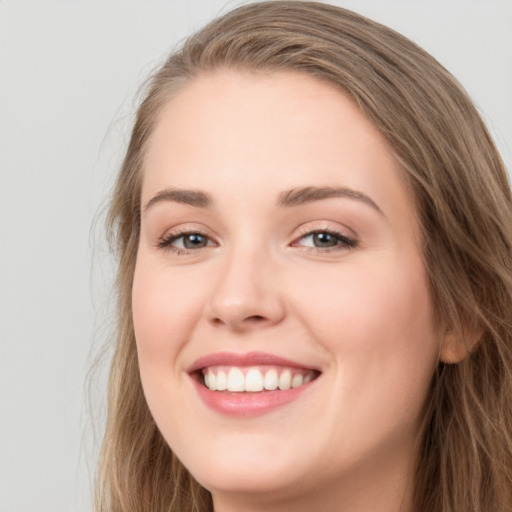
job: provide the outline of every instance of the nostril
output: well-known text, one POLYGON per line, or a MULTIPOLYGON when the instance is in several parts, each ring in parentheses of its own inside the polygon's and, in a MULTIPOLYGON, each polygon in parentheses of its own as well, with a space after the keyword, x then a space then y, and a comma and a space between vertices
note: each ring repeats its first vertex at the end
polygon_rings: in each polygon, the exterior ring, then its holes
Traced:
POLYGON ((244 326, 248 327, 252 326, 263 325, 268 320, 265 316, 261 315, 251 315, 241 319, 240 321, 228 321, 220 317, 216 317, 209 319, 212 323, 219 326, 222 325, 231 325, 232 327, 239 328, 243 329, 244 326))
POLYGON ((255 323, 260 322, 265 320, 265 318, 263 316, 259 315, 253 315, 246 318, 246 321, 255 323))

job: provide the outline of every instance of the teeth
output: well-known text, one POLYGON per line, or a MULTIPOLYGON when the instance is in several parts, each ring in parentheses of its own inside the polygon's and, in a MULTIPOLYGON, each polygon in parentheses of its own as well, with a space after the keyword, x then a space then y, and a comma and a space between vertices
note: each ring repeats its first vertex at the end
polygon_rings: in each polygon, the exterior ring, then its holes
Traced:
POLYGON ((279 389, 284 390, 289 390, 291 387, 291 383, 292 379, 291 372, 290 370, 284 370, 279 377, 279 389))
MULTIPOLYGON (((301 374, 298 374, 294 375, 291 382, 291 386, 292 388, 296 388, 302 385, 303 383, 303 377, 301 374)), ((217 386, 218 388, 218 384, 217 382, 217 386)))
POLYGON ((264 389, 267 390, 273 390, 277 389, 278 385, 278 375, 276 370, 272 369, 271 369, 266 372, 264 379, 264 389))
POLYGON ((271 391, 279 389, 285 391, 293 388, 297 388, 310 382, 315 376, 314 372, 297 369, 290 369, 286 368, 279 372, 279 369, 274 367, 265 369, 258 367, 243 368, 235 367, 211 367, 204 371, 204 385, 212 391, 247 392, 252 392, 271 391))
POLYGON ((227 390, 232 392, 236 392, 245 391, 245 378, 243 372, 239 368, 233 367, 229 372, 227 379, 227 390))
POLYGON ((209 389, 213 391, 217 390, 216 381, 216 376, 214 372, 210 369, 208 373, 208 385, 209 389))
POLYGON ((252 392, 256 392, 264 390, 264 382, 262 374, 259 370, 255 368, 250 368, 245 377, 245 391, 252 392))
POLYGON ((225 371, 220 370, 217 374, 216 387, 218 391, 223 391, 227 389, 227 375, 225 371))

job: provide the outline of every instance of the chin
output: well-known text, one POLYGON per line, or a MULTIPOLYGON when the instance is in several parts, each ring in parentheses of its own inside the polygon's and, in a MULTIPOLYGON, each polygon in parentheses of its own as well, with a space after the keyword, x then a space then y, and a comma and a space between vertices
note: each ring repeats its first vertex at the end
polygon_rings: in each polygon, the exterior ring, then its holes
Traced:
POLYGON ((192 461, 183 460, 184 464, 197 481, 213 494, 220 493, 250 494, 255 493, 279 494, 285 490, 301 486, 308 475, 304 474, 301 469, 309 466, 296 457, 292 459, 281 453, 280 457, 276 457, 276 450, 267 451, 255 442, 250 450, 247 445, 242 449, 236 448, 236 444, 231 451, 221 450, 217 452, 209 450, 207 454, 203 453, 201 457, 192 461))
POLYGON ((226 468, 215 466, 211 470, 201 471, 193 475, 200 484, 215 496, 226 495, 237 495, 248 498, 273 501, 288 497, 300 495, 305 489, 306 475, 297 475, 270 468, 271 462, 269 461, 264 465, 253 465, 243 468, 226 468))

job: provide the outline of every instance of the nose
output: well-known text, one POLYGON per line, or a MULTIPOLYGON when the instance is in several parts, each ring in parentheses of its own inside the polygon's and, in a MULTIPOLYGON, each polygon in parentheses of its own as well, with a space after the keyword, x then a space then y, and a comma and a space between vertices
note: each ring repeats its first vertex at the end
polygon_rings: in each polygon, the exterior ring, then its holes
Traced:
POLYGON ((281 322, 285 316, 285 305, 280 292, 279 281, 277 277, 277 270, 268 257, 260 252, 243 251, 232 255, 224 261, 215 284, 208 307, 208 319, 213 325, 225 327, 235 331, 247 331, 259 328, 272 326, 281 322))

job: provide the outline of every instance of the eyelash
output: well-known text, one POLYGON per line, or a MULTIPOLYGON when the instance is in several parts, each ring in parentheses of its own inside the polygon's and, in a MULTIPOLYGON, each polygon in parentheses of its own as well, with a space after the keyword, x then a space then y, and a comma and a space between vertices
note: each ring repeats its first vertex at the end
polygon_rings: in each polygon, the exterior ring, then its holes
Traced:
POLYGON ((196 230, 188 230, 174 233, 170 233, 159 239, 157 243, 158 248, 174 252, 177 256, 190 254, 204 248, 209 247, 208 242, 212 240, 206 233, 196 230), (178 247, 171 245, 176 241, 192 235, 196 235, 205 238, 207 242, 206 246, 194 249, 183 247, 178 247))
POLYGON ((337 241, 335 245, 328 247, 318 247, 314 246, 310 247, 304 247, 309 253, 320 254, 324 254, 334 252, 347 251, 356 248, 358 245, 358 241, 354 238, 350 238, 339 231, 328 228, 323 229, 305 230, 305 232, 290 245, 297 247, 299 241, 303 240, 308 237, 314 237, 315 235, 324 234, 334 237, 337 241))
MULTIPOLYGON (((211 238, 203 232, 196 230, 190 230, 188 231, 182 231, 175 233, 170 233, 159 239, 156 245, 160 249, 171 251, 179 256, 192 254, 200 249, 211 247, 208 242, 211 242, 211 238), (192 235, 196 235, 205 238, 207 245, 193 249, 173 246, 172 244, 179 240, 192 235)), ((293 247, 300 247, 298 242, 308 237, 312 237, 316 235, 325 234, 333 237, 338 241, 335 245, 327 247, 317 247, 315 246, 309 247, 303 246, 308 253, 323 254, 334 252, 347 251, 355 248, 359 245, 357 240, 349 237, 338 231, 330 229, 317 229, 315 230, 306 230, 290 245, 293 247)))

